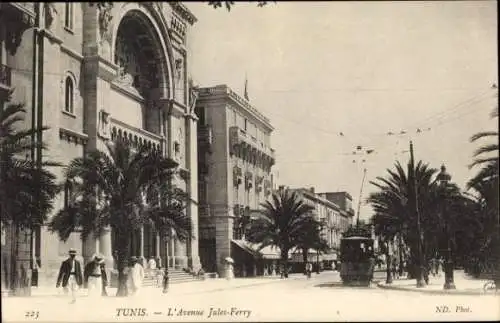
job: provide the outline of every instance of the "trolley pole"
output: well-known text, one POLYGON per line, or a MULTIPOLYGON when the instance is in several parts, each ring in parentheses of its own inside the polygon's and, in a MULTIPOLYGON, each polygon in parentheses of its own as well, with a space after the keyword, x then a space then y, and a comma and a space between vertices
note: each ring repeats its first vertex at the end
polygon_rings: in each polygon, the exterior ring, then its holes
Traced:
POLYGON ((361 185, 359 198, 358 203, 357 213, 356 224, 356 229, 359 229, 359 224, 360 208, 362 195, 363 187, 366 175, 367 170, 368 169, 364 168, 364 171, 361 185))
POLYGON ((418 196, 417 185, 415 175, 415 168, 414 159, 413 144, 410 140, 410 168, 412 181, 411 185, 414 192, 413 192, 412 196, 410 196, 413 201, 412 206, 414 208, 414 212, 416 216, 417 224, 417 233, 418 237, 417 244, 418 267, 417 274, 417 288, 425 287, 425 283, 423 278, 424 274, 424 261, 425 263, 422 247, 422 235, 420 215, 418 205, 418 196))

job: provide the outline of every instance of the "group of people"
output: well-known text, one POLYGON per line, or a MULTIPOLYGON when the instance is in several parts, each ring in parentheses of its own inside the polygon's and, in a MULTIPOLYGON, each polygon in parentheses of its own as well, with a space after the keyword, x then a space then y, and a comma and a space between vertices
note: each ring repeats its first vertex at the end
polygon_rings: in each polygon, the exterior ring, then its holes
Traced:
MULTIPOLYGON (((90 262, 84 267, 83 271, 79 260, 75 259, 77 253, 75 249, 69 249, 69 258, 62 262, 57 279, 56 288, 63 287, 65 294, 71 294, 71 303, 75 303, 78 291, 82 286, 88 290, 88 297, 108 296, 106 288, 109 284, 108 276, 106 272, 106 268, 103 255, 95 254, 90 262)), ((139 260, 135 257, 131 257, 129 261, 128 267, 123 271, 127 278, 126 286, 128 295, 136 295, 141 288, 144 278, 144 269, 139 260)))

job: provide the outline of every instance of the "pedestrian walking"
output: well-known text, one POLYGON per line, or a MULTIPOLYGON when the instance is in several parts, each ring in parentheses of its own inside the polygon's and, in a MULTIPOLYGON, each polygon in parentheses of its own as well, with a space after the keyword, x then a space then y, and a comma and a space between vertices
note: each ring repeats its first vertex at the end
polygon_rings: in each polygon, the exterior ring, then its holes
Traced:
POLYGON ((79 288, 82 284, 83 280, 82 274, 81 265, 79 261, 75 259, 76 255, 76 249, 69 249, 69 258, 62 262, 60 268, 56 284, 56 288, 58 288, 62 285, 64 292, 66 295, 71 291, 71 303, 76 303, 76 295, 79 288))
POLYGON ((307 264, 306 262, 306 274, 308 279, 312 278, 311 277, 312 269, 312 264, 308 262, 307 264))
POLYGON ((169 286, 169 276, 168 267, 165 267, 163 278, 162 286, 163 288, 163 292, 164 294, 168 292, 169 286))
MULTIPOLYGON (((102 296, 103 292, 103 278, 108 278, 103 276, 104 260, 101 255, 96 254, 93 257, 92 261, 88 263, 85 267, 84 271, 85 283, 88 289, 88 297, 97 297, 102 296)), ((104 273, 105 276, 105 270, 104 273)))
POLYGON ((100 264, 100 268, 102 281, 102 291, 101 296, 108 296, 107 292, 106 287, 109 286, 109 282, 108 278, 104 261, 103 260, 100 264))
POLYGON ((127 279, 127 286, 128 294, 131 296, 137 295, 141 289, 144 278, 144 270, 142 266, 138 261, 137 257, 131 257, 129 264, 127 279))
POLYGON ((148 262, 148 267, 149 269, 154 271, 155 270, 156 270, 157 265, 155 259, 152 257, 151 257, 148 262))

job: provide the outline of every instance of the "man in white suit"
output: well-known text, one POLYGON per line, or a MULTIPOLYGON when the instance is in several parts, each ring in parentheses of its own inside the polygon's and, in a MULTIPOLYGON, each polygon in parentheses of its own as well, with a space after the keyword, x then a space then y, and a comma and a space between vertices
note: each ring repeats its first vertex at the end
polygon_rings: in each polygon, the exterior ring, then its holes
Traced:
POLYGON ((103 277, 103 271, 101 265, 104 260, 101 255, 95 254, 92 261, 85 266, 84 274, 85 278, 85 282, 88 289, 88 293, 89 297, 98 297, 102 295, 103 277))

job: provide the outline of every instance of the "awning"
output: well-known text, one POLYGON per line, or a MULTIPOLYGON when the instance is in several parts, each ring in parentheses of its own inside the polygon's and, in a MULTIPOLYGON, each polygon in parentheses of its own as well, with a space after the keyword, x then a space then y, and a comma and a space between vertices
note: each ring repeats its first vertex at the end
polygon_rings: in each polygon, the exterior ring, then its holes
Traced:
POLYGON ((280 259, 281 257, 280 253, 280 249, 276 247, 268 246, 263 248, 259 251, 263 259, 276 260, 280 259))
MULTIPOLYGON (((315 253, 308 253, 308 256, 307 261, 309 262, 313 262, 322 261, 323 259, 321 253, 319 256, 315 253)), ((293 253, 291 259, 294 262, 303 262, 303 257, 302 253, 293 253)))
POLYGON ((335 253, 330 253, 322 255, 323 259, 323 260, 328 261, 333 261, 337 260, 337 254, 335 253))
POLYGON ((230 240, 241 249, 246 252, 253 256, 253 257, 258 258, 260 257, 260 254, 257 252, 252 248, 251 248, 245 240, 230 240))
MULTIPOLYGON (((231 241, 242 249, 252 254, 255 258, 259 258, 269 260, 278 260, 281 258, 280 251, 279 247, 268 246, 263 248, 259 250, 260 244, 251 243, 245 240, 233 240, 231 241)), ((289 258, 290 260, 290 253, 289 258)))
MULTIPOLYGON (((319 255, 318 256, 318 251, 314 249, 309 249, 308 252, 307 261, 310 262, 314 262, 326 260, 335 260, 337 259, 337 255, 335 253, 331 254, 327 254, 319 253, 319 255)), ((292 251, 291 256, 291 258, 293 262, 303 262, 303 257, 302 250, 297 248, 296 248, 292 251)))

